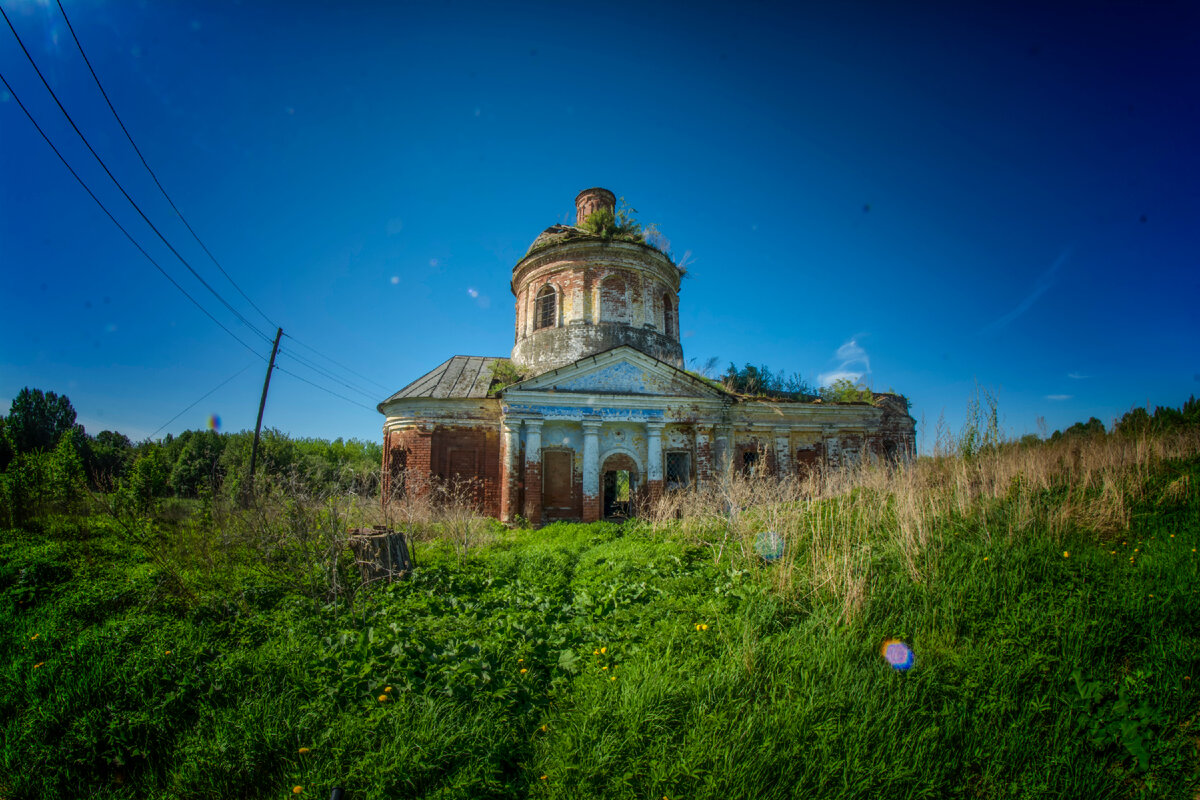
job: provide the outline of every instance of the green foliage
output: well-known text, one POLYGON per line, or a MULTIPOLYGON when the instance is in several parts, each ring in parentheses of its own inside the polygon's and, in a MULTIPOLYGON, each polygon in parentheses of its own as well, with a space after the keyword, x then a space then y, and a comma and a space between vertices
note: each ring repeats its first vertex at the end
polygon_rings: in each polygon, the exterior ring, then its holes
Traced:
POLYGON ((581 229, 606 241, 615 240, 645 243, 642 226, 636 219, 636 210, 628 206, 622 197, 616 210, 605 207, 599 208, 588 216, 580 225, 581 229))
POLYGON ((7 421, 5 417, 0 416, 0 473, 5 470, 15 454, 15 450, 7 431, 7 421))
POLYGON ((55 393, 24 387, 12 402, 7 421, 7 431, 17 453, 24 453, 50 450, 56 445, 62 434, 74 426, 77 415, 66 396, 60 396, 55 393))
MULTIPOLYGON (((1140 407, 1132 409, 1124 415, 1114 426, 1114 433, 1124 436, 1140 436, 1164 433, 1178 430, 1200 428, 1200 403, 1193 395, 1178 409, 1171 407, 1155 407, 1153 414, 1140 407)), ((1071 428, 1066 433, 1071 434, 1071 428)))
POLYGON ((1076 669, 1071 675, 1076 692, 1069 699, 1077 714, 1077 724, 1092 745, 1101 749, 1113 744, 1119 744, 1136 759, 1137 771, 1145 772, 1149 769, 1155 728, 1161 729, 1169 723, 1169 718, 1151 704, 1149 676, 1139 673, 1127 676, 1120 683, 1116 692, 1112 692, 1105 681, 1084 679, 1082 670, 1076 669))
POLYGON ((489 388, 489 394, 496 394, 511 385, 517 383, 523 379, 523 375, 513 362, 507 359, 496 359, 491 363, 492 376, 489 388))
POLYGON ((841 378, 820 389, 820 396, 823 401, 829 403, 846 403, 857 402, 874 403, 873 393, 864 385, 846 378, 841 378))
POLYGON ((815 396, 812 386, 802 378, 797 371, 788 376, 783 371, 775 372, 765 365, 757 366, 747 363, 740 370, 731 362, 719 381, 725 390, 737 394, 806 400, 815 396))

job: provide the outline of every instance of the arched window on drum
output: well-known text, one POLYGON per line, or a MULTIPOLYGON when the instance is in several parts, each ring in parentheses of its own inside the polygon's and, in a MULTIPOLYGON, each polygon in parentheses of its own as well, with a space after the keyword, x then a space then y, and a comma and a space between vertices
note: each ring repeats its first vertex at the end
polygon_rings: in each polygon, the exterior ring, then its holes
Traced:
POLYGON ((535 299, 534 324, 534 331, 557 326, 557 295, 555 290, 551 285, 547 284, 540 289, 535 299))
POLYGON ((663 332, 668 336, 678 338, 677 323, 676 313, 672 299, 668 293, 664 293, 662 297, 663 317, 663 332))

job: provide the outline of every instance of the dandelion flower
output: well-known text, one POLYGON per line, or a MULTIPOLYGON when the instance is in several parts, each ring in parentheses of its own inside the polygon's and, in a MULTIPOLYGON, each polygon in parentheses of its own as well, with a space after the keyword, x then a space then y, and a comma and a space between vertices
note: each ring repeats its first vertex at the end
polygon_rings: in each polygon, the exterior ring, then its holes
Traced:
POLYGON ((171 655, 172 651, 170 650, 166 650, 165 653, 165 655, 171 655))
POLYGON ((549 727, 545 724, 543 724, 540 729, 543 732, 547 732, 549 727))
POLYGON ((1139 548, 1135 548, 1133 552, 1139 552, 1139 548))
POLYGON ((34 669, 38 669, 38 668, 42 667, 45 662, 39 662, 33 666, 34 669))
POLYGON ((985 556, 984 555, 983 560, 985 562, 989 560, 989 557, 985 556))
POLYGON ((610 677, 610 681, 614 681, 616 680, 616 676, 614 675, 610 677))
POLYGON ((30 641, 35 640, 39 638, 40 634, 41 633, 35 633, 34 635, 30 637, 30 641))
POLYGON ((297 785, 293 787, 292 792, 294 794, 298 794, 302 793, 303 789, 303 787, 299 785, 297 785))
POLYGON ((1070 552, 1068 551, 1063 551, 1063 554, 1062 554, 1064 558, 1069 558, 1070 554, 1070 552))
POLYGON ((382 694, 378 696, 378 702, 382 703, 387 702, 388 698, 387 694, 382 694))
POLYGON ((594 649, 593 654, 594 655, 599 655, 599 650, 594 649))
POLYGON ((607 648, 605 647, 601 647, 600 649, 600 653, 603 654, 605 654, 607 650, 607 648))
POLYGON ((523 674, 527 673, 527 668, 522 668, 520 671, 521 674, 523 674))
POLYGON ((390 686, 386 686, 383 690, 385 694, 390 694, 393 690, 394 689, 390 686))
POLYGON ((540 780, 547 780, 547 775, 544 775, 544 774, 540 776, 540 780))
POLYGON ((705 630, 704 631, 708 630, 709 626, 706 624, 701 624, 701 630, 705 630))
POLYGON ((601 667, 602 670, 606 670, 608 669, 608 665, 605 665, 601 667))
POLYGON ((302 755, 306 754, 310 752, 310 748, 306 747, 302 747, 298 749, 298 754, 302 755))
POLYGON ((520 658, 516 661, 519 663, 523 663, 524 659, 522 658, 520 658))
POLYGON ((699 623, 696 623, 695 626, 694 625, 696 631, 700 631, 701 629, 701 627, 699 623))

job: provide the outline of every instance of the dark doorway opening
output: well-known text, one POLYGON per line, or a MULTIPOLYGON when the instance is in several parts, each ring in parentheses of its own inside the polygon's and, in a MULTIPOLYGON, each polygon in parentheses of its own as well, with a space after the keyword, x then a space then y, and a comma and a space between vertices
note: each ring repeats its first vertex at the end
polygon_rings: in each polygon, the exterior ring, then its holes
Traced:
POLYGON ((604 484, 603 495, 604 499, 603 516, 607 518, 626 518, 632 516, 633 505, 632 501, 636 488, 636 474, 627 470, 609 470, 604 473, 604 484))

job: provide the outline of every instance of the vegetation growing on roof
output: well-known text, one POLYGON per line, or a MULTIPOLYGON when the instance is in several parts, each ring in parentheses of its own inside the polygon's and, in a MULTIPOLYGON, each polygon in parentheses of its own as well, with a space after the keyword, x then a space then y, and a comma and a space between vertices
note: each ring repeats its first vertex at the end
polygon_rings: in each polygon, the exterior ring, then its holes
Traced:
POLYGON ((494 396, 506 388, 522 380, 525 376, 509 359, 497 359, 491 363, 492 376, 488 391, 489 396, 494 396))
POLYGON ((725 373, 720 377, 720 384, 726 391, 737 394, 795 400, 814 400, 817 395, 813 387, 796 372, 789 375, 782 371, 774 372, 765 365, 756 366, 747 363, 740 370, 731 362, 725 373))

